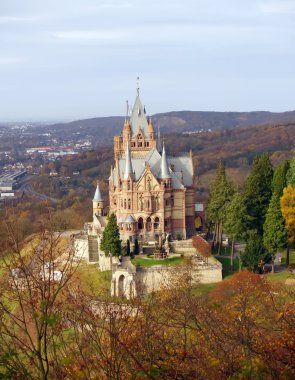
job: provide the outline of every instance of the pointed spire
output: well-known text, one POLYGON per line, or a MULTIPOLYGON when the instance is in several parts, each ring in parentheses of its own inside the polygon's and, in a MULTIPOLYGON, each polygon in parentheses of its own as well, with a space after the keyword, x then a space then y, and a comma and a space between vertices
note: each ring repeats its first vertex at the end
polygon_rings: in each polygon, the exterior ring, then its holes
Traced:
POLYGON ((160 178, 162 179, 166 179, 170 178, 168 163, 166 154, 165 150, 165 146, 163 141, 162 157, 161 158, 161 169, 160 178))
POLYGON ((160 127, 158 127, 157 145, 157 149, 159 152, 160 154, 162 151, 161 137, 160 134, 160 127))
POLYGON ((99 185, 99 181, 97 181, 97 185, 95 193, 93 200, 94 201, 101 202, 103 201, 99 185))
POLYGON ((129 142, 127 142, 126 154, 125 161, 125 167, 124 176, 124 180, 127 180, 130 174, 132 178, 133 176, 133 171, 132 164, 131 155, 129 147, 129 142))

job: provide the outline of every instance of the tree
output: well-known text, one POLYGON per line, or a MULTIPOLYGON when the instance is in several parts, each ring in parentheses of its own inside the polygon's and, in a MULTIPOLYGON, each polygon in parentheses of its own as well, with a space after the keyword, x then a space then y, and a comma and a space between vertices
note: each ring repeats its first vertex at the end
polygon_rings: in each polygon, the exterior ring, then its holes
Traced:
POLYGON ((290 184, 283 190, 283 195, 280 200, 281 208, 281 212, 284 218, 288 238, 287 253, 286 262, 288 266, 289 262, 289 244, 295 242, 295 187, 294 187, 290 184))
POLYGON ((266 216, 265 222, 263 226, 263 242, 264 246, 272 256, 272 271, 274 274, 274 261, 275 255, 278 251, 286 246, 287 240, 287 234, 285 226, 285 222, 281 211, 280 204, 280 199, 277 193, 274 193, 271 199, 266 216))
POLYGON ((280 197, 283 193, 283 189, 287 186, 287 177, 289 169, 290 166, 288 161, 284 160, 282 163, 275 168, 272 183, 272 189, 273 193, 277 193, 280 197))
POLYGON ((251 230, 249 233, 245 250, 241 255, 241 259, 244 266, 245 266, 252 272, 260 272, 263 264, 264 264, 266 258, 266 254, 265 249, 262 243, 262 239, 260 235, 255 230, 251 230))
POLYGON ((135 239, 134 248, 134 254, 137 255, 139 254, 139 246, 138 239, 135 239))
POLYGON ((282 196, 284 187, 286 186, 286 177, 289 165, 288 161, 284 160, 282 164, 276 167, 274 173, 272 184, 273 192, 268 208, 264 225, 263 226, 263 242, 265 247, 272 256, 272 271, 274 274, 274 261, 275 255, 277 251, 285 247, 287 242, 287 235, 285 226, 285 222, 281 211, 280 202, 280 197, 282 196))
POLYGON ((127 239, 126 248, 126 256, 130 256, 131 251, 130 250, 130 241, 131 240, 127 239))
POLYGON ((227 205, 226 212, 226 216, 224 224, 225 231, 229 236, 232 242, 231 253, 231 271, 233 271, 233 267, 234 249, 235 240, 244 236, 250 221, 251 220, 247 213, 246 207, 244 203, 244 199, 242 195, 237 191, 233 196, 231 200, 227 205))
POLYGON ((119 230, 117 225, 117 221, 116 217, 114 213, 107 215, 108 224, 103 232, 102 238, 100 246, 100 249, 104 251, 106 255, 115 256, 120 256, 121 254, 121 243, 119 230))
POLYGON ((245 203, 248 213, 252 218, 250 229, 256 229, 258 233, 262 236, 263 230, 263 225, 265 221, 266 214, 272 193, 272 186, 273 170, 271 162, 268 154, 264 153, 259 157, 254 160, 250 174, 246 181, 245 188, 245 203))
POLYGON ((63 332, 64 321, 62 322, 64 316, 62 306, 68 294, 68 287, 74 272, 74 252, 72 244, 65 253, 64 245, 60 236, 52 231, 51 222, 42 227, 41 233, 35 235, 25 244, 20 244, 14 232, 14 227, 7 223, 7 232, 10 242, 10 252, 1 258, 0 267, 1 274, 0 289, 0 360, 0 378, 43 379, 54 378, 56 371, 53 359, 56 355, 63 355, 63 348, 60 344, 60 339, 63 332))
POLYGON ((222 241, 222 224, 225 219, 225 215, 226 207, 231 198, 233 193, 233 189, 227 180, 226 176, 224 163, 221 161, 218 166, 215 179, 211 188, 210 193, 208 205, 208 218, 215 223, 215 239, 218 244, 218 254, 220 254, 221 247, 222 241))
POLYGON ((288 184, 292 184, 293 187, 295 187, 295 153, 294 155, 290 162, 290 166, 288 170, 287 177, 287 182, 288 184))

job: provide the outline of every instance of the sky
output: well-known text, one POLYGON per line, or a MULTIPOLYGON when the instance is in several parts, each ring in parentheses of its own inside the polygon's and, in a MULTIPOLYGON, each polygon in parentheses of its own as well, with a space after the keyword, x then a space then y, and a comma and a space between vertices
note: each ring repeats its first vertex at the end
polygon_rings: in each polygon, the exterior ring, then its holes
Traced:
POLYGON ((295 0, 103 0, 0 0, 0 120, 61 121, 103 116, 124 115, 127 98, 132 105, 135 100, 138 75, 141 98, 149 114, 180 110, 221 111, 241 111, 266 110, 277 112, 295 109, 295 0))

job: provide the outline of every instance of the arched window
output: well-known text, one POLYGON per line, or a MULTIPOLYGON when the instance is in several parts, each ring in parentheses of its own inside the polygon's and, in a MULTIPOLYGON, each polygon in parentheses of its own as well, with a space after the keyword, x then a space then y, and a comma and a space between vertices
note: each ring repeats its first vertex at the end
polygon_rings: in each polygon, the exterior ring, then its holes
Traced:
POLYGON ((144 226, 143 223, 143 219, 140 217, 138 220, 138 229, 141 230, 142 230, 144 226))
POLYGON ((130 211, 131 207, 131 201, 132 200, 128 199, 128 208, 130 211))
POLYGON ((131 183, 128 179, 127 187, 129 191, 131 188, 131 183))
POLYGON ((152 226, 151 219, 149 216, 146 220, 146 230, 149 231, 150 231, 152 226))
POLYGON ((124 199, 124 209, 126 209, 127 205, 126 199, 124 199))
POLYGON ((154 229, 158 229, 159 227, 159 219, 157 216, 154 220, 154 229))

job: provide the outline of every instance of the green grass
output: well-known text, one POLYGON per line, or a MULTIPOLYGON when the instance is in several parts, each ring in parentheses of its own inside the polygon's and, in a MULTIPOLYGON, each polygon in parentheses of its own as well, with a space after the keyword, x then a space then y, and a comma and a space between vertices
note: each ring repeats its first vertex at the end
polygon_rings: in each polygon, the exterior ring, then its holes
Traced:
POLYGON ((145 258, 137 257, 133 259, 132 258, 132 263, 136 266, 148 267, 156 265, 168 265, 166 266, 174 265, 178 265, 182 263, 183 259, 182 257, 173 257, 165 259, 159 259, 145 258))
POLYGON ((290 272, 278 272, 273 274, 271 273, 267 274, 267 279, 272 283, 284 282, 283 283, 287 280, 285 279, 295 279, 295 274, 291 274, 290 272))
POLYGON ((208 294, 220 284, 221 283, 211 283, 207 284, 200 284, 196 285, 193 289, 193 294, 198 297, 204 296, 208 294))
POLYGON ((110 292, 111 280, 111 271, 101 272, 98 265, 95 264, 91 265, 84 264, 80 264, 77 269, 76 276, 78 276, 81 282, 81 285, 84 291, 89 294, 97 295, 97 296, 108 293, 110 292))
MULTIPOLYGON (((231 273, 230 264, 230 258, 221 257, 215 256, 215 257, 218 261, 222 263, 222 270, 223 278, 225 278, 234 273, 232 271, 231 273)), ((239 270, 239 261, 236 257, 234 260, 234 272, 238 272, 239 270)))
MULTIPOLYGON (((290 250, 289 261, 290 259, 290 265, 295 265, 295 252, 294 250, 290 250)), ((283 251, 281 257, 282 257, 281 264, 284 265, 286 264, 286 251, 283 251)))

